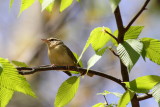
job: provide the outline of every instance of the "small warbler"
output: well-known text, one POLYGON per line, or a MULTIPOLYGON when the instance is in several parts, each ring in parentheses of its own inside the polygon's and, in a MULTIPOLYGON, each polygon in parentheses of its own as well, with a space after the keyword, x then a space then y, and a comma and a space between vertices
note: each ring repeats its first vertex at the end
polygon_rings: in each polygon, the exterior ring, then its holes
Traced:
MULTIPOLYGON (((55 66, 79 66, 79 64, 77 64, 77 61, 72 52, 62 41, 56 38, 50 38, 48 39, 40 39, 43 41, 47 44, 48 48, 48 56, 50 60, 51 64, 53 64, 55 66)), ((68 71, 64 71, 67 75, 71 76, 71 73, 68 71)))

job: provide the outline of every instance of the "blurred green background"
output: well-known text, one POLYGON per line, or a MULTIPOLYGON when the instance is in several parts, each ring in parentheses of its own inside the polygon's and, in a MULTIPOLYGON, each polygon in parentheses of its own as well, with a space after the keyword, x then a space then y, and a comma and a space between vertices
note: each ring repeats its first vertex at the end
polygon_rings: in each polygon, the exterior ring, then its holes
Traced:
MULTIPOLYGON (((75 1, 68 9, 61 13, 59 11, 59 2, 56 2, 52 14, 45 11, 41 12, 40 4, 36 0, 33 5, 26 10, 18 17, 19 10, 20 6, 20 0, 16 0, 11 8, 9 8, 9 0, 1 0, 0 3, 0 57, 7 58, 10 60, 16 60, 21 61, 26 63, 30 66, 36 66, 41 65, 50 64, 47 54, 47 48, 45 44, 41 41, 42 38, 55 37, 60 39, 74 52, 76 52, 79 56, 91 32, 94 28, 103 26, 108 27, 114 32, 117 28, 114 16, 112 12, 109 4, 109 0, 83 0, 79 3, 75 1)), ((62 72, 46 71, 31 75, 25 76, 30 83, 34 92, 37 94, 38 98, 36 99, 26 95, 16 92, 7 107, 53 107, 54 100, 57 91, 62 82, 68 78, 68 76, 62 72)), ((105 102, 104 97, 96 94, 105 90, 113 92, 118 92, 123 93, 124 91, 122 87, 110 80, 95 76, 91 78, 86 76, 81 79, 81 83, 78 92, 75 97, 66 107, 90 107, 95 104, 101 102, 105 102)), ((151 0, 147 8, 134 24, 135 25, 140 25, 145 27, 140 37, 149 37, 153 38, 160 39, 160 0, 151 0)), ((121 79, 119 60, 111 52, 107 51, 103 56, 103 58, 91 69, 94 69, 114 76, 121 79)), ((145 63, 141 57, 132 70, 130 74, 130 79, 133 80, 139 76, 150 75, 160 75, 160 66, 149 61, 149 59, 145 63)), ((124 24, 126 26, 133 16, 134 17, 145 1, 146 0, 121 0, 120 7, 124 24)), ((153 98, 151 98, 140 102, 141 107, 158 107, 158 105, 153 98)), ((95 53, 90 47, 85 53, 82 58, 83 63, 84 67, 87 67, 87 62, 90 57, 95 53)), ((107 98, 108 103, 118 103, 118 98, 113 95, 108 95, 107 98)), ((132 105, 127 105, 129 107, 132 105)))

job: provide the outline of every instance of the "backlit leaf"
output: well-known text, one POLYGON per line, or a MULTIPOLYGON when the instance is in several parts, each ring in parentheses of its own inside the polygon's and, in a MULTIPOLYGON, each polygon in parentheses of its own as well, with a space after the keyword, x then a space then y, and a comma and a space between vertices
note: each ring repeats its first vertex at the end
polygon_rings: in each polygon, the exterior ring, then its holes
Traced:
POLYGON ((17 91, 31 96, 36 97, 35 93, 32 90, 29 84, 26 80, 23 75, 18 74, 17 69, 6 59, 0 58, 0 62, 3 67, 3 70, 0 75, 0 102, 2 106, 0 107, 5 107, 6 103, 7 105, 12 96, 15 90, 16 91, 17 91))
POLYGON ((128 88, 129 88, 134 91, 138 93, 146 93, 151 89, 158 83, 160 82, 160 76, 152 75, 149 75, 145 76, 139 77, 129 82, 124 82, 128 88))
POLYGON ((21 0, 21 3, 19 15, 25 10, 31 6, 35 1, 36 0, 21 0))
POLYGON ((151 38, 142 38, 141 40, 144 46, 143 51, 143 52, 142 56, 145 57, 149 58, 150 60, 160 65, 160 40, 155 39, 151 38))
POLYGON ((65 10, 67 8, 72 4, 73 0, 61 0, 60 11, 61 12, 65 10))
POLYGON ((129 72, 135 64, 139 58, 142 50, 143 48, 143 44, 138 40, 132 39, 131 39, 124 41, 125 42, 119 44, 117 48, 117 52, 121 60, 128 69, 129 72))
POLYGON ((54 103, 55 107, 64 107, 66 105, 72 100, 76 93, 78 89, 80 80, 80 77, 72 76, 74 77, 71 77, 62 83, 62 84, 58 90, 58 92, 56 96, 55 101, 54 103))
POLYGON ((109 0, 110 2, 111 7, 112 11, 113 12, 114 12, 121 0, 109 0))
POLYGON ((119 101, 118 104, 118 106, 116 107, 126 107, 126 106, 132 99, 135 93, 130 91, 131 90, 127 90, 122 96, 119 101))
POLYGON ((108 34, 104 32, 106 31, 103 30, 109 31, 107 32, 111 33, 111 30, 109 28, 105 27, 98 27, 92 30, 88 39, 85 46, 84 47, 82 52, 80 56, 78 61, 79 61, 86 50, 89 46, 91 44, 92 47, 95 51, 96 52, 100 49, 104 47, 108 42, 111 38, 112 37, 108 34))

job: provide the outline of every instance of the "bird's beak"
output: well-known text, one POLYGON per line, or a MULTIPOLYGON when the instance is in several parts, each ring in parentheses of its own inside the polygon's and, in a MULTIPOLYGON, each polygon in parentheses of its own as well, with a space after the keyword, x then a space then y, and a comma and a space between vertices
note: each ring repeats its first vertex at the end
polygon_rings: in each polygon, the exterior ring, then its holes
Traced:
POLYGON ((46 43, 48 43, 50 42, 46 39, 40 39, 46 43))

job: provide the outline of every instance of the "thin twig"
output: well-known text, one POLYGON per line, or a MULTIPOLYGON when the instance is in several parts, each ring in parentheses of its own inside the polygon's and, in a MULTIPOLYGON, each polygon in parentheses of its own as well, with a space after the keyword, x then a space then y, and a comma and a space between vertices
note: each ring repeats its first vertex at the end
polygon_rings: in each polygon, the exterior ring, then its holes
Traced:
POLYGON ((151 0, 146 0, 146 1, 141 9, 137 14, 129 23, 125 29, 126 32, 130 27, 141 14, 145 9, 146 11, 146 7, 150 1, 151 0))
POLYGON ((105 95, 102 96, 104 97, 106 104, 106 106, 108 106, 108 102, 105 95))
POLYGON ((109 48, 109 49, 115 56, 119 57, 120 56, 116 53, 115 52, 112 48, 109 48))
POLYGON ((17 67, 17 69, 19 73, 19 74, 23 75, 27 75, 42 71, 54 70, 63 71, 76 71, 82 73, 88 72, 88 74, 96 75, 102 77, 109 79, 119 84, 125 89, 126 89, 124 82, 123 84, 121 80, 109 75, 93 70, 88 70, 80 67, 72 66, 51 66, 53 65, 46 67, 41 66, 35 67, 17 67))
POLYGON ((108 34, 114 39, 115 39, 117 43, 119 43, 118 39, 112 34, 110 33, 105 29, 104 28, 104 32, 108 34))

